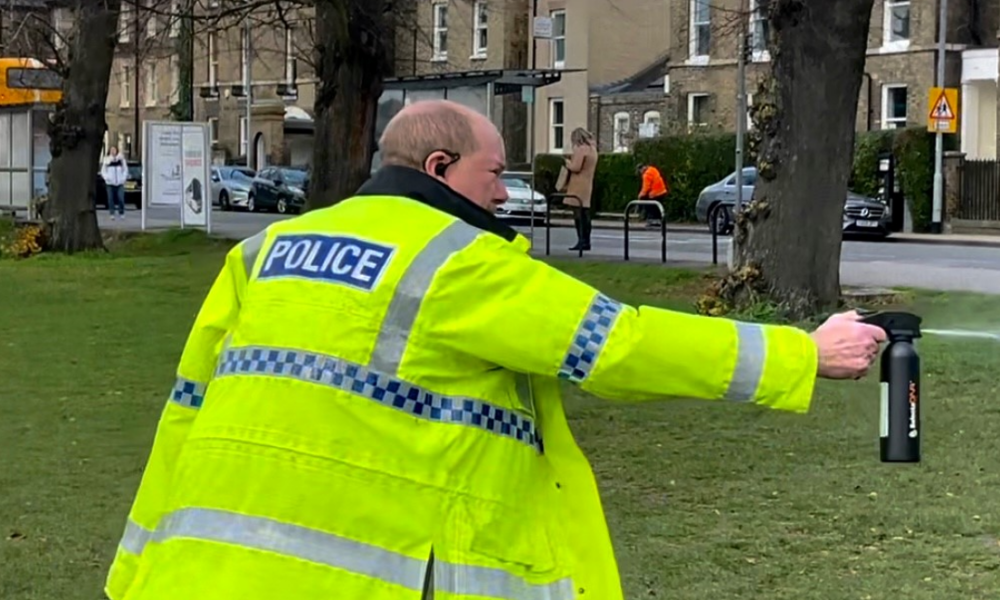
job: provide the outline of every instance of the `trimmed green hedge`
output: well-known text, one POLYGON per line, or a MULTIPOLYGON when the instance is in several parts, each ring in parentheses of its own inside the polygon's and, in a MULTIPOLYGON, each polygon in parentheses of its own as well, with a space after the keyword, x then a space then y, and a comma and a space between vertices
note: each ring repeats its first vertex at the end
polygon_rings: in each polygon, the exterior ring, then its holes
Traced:
MULTIPOLYGON (((720 180, 734 171, 735 136, 730 134, 671 136, 639 141, 631 153, 602 153, 599 158, 594 184, 592 212, 622 212, 627 203, 637 197, 642 182, 634 169, 640 163, 655 165, 661 170, 670 190, 665 208, 669 222, 693 222, 695 204, 702 189, 720 180)), ((859 133, 856 138, 850 189, 860 194, 877 197, 880 185, 878 170, 879 155, 891 150, 896 158, 897 179, 909 205, 915 231, 926 231, 929 227, 932 207, 934 136, 921 127, 859 133)), ((545 195, 551 194, 564 159, 562 155, 539 154, 535 164, 536 188, 545 195)))

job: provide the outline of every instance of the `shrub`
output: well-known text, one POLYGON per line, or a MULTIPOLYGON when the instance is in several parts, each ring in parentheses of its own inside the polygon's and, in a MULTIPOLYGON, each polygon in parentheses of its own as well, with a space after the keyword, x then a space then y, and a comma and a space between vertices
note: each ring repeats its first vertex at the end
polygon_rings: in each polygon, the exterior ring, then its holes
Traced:
POLYGON ((8 220, 0 221, 0 257, 7 258, 26 258, 42 252, 45 246, 44 230, 41 226, 34 224, 17 225, 8 220))

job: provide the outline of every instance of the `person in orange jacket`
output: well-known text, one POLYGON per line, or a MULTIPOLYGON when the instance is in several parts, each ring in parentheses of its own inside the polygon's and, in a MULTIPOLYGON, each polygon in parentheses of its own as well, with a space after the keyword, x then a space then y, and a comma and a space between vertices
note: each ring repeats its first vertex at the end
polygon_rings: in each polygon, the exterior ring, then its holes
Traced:
MULTIPOLYGON (((638 166, 637 171, 642 180, 642 186, 638 198, 642 200, 653 200, 658 202, 662 206, 668 194, 668 188, 660 172, 655 166, 642 164, 638 166)), ((653 206, 644 206, 648 226, 657 228, 661 226, 661 213, 653 206)))

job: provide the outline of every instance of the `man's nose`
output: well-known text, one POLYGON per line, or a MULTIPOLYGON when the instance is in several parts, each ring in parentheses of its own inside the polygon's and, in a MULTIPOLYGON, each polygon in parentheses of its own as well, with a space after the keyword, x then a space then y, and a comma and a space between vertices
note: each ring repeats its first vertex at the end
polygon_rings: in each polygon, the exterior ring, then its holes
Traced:
POLYGON ((500 182, 497 187, 498 187, 496 199, 505 201, 509 199, 509 194, 506 185, 502 182, 500 182))

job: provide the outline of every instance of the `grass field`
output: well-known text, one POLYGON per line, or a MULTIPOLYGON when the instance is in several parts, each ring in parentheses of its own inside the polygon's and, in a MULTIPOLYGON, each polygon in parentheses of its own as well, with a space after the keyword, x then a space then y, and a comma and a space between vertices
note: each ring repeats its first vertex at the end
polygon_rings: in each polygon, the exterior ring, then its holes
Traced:
MULTIPOLYGON (((877 453, 878 399, 875 377, 862 382, 820 384, 812 413, 800 417, 743 406, 701 403, 616 404, 570 392, 568 401, 577 437, 588 452, 600 480, 628 598, 703 599, 958 600, 1000 597, 1000 402, 1000 344, 926 338, 919 344, 924 363, 924 462, 916 465, 883 465, 877 453)), ((0 600, 96 600, 121 530, 187 330, 220 263, 224 246, 173 234, 125 246, 113 256, 39 257, 22 263, 0 262, 0 600)), ((571 261, 557 264, 624 300, 687 309, 703 284, 698 274, 643 265, 583 264, 571 261)), ((1000 298, 917 293, 912 302, 930 327, 1000 324, 1000 298)))

